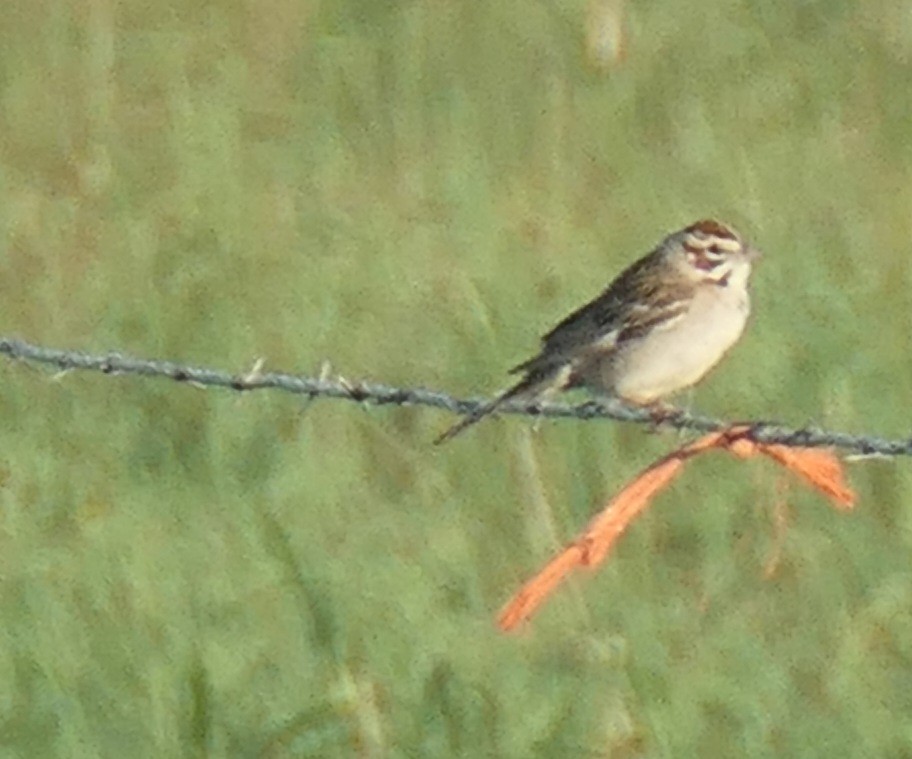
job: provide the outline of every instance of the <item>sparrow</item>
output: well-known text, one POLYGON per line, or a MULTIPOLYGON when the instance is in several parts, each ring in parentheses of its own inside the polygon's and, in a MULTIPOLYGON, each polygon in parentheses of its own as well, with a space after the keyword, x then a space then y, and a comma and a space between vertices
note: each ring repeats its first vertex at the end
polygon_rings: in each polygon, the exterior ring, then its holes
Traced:
POLYGON ((437 438, 435 444, 446 442, 498 409, 506 401, 519 399, 538 400, 559 391, 583 388, 597 395, 615 397, 635 406, 658 408, 665 397, 696 384, 716 365, 743 334, 751 309, 748 286, 753 264, 761 255, 760 251, 746 242, 734 228, 717 220, 703 219, 665 237, 653 250, 623 271, 600 295, 569 315, 542 338, 540 353, 509 371, 523 376, 516 384, 460 420, 437 438))

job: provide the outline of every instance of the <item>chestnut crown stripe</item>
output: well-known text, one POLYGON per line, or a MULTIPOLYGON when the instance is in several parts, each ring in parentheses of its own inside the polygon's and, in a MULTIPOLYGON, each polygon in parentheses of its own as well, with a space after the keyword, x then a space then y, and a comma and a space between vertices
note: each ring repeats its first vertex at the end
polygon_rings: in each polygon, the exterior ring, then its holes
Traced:
POLYGON ((733 231, 723 224, 714 220, 709 219, 696 222, 685 230, 686 232, 693 233, 703 236, 709 236, 732 240, 737 240, 737 236, 733 231))

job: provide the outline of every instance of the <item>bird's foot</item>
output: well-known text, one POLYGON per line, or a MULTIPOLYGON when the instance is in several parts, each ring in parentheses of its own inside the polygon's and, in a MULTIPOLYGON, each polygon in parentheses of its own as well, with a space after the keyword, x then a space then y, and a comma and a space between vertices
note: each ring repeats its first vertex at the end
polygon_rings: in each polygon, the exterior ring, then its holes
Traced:
POLYGON ((660 402, 650 405, 647 409, 651 417, 651 421, 648 431, 655 434, 666 428, 686 415, 686 411, 682 409, 660 402))

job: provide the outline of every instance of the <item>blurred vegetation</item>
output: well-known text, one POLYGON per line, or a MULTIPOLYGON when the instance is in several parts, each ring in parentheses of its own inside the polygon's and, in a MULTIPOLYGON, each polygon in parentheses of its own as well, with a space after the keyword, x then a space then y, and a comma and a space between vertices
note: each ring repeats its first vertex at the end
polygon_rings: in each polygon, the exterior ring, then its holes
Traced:
MULTIPOLYGON (((0 332, 55 346, 122 351, 241 370, 263 356, 269 368, 316 373, 326 360, 340 375, 477 393, 499 389, 505 370, 535 350, 537 336, 670 230, 709 214, 732 221, 768 253, 755 279, 756 314, 748 336, 694 397, 705 412, 888 434, 909 434, 912 200, 912 5, 906 0, 629 2, 623 24, 625 57, 595 69, 584 52, 586 1, 260 0, 53 3, 7 0, 0 40, 0 332)), ((610 492, 677 441, 608 423, 490 421, 439 451, 428 443, 451 419, 427 409, 374 410, 260 394, 244 397, 144 381, 73 375, 62 379, 4 362, 0 437, 0 732, 3 756, 605 756, 912 756, 912 465, 907 461, 853 464, 861 507, 842 516, 762 463, 698 462, 626 536, 604 571, 564 589, 522 636, 504 638, 492 626, 497 608, 522 580, 576 532, 610 492), (787 531, 777 536, 773 506, 787 502, 787 531)))

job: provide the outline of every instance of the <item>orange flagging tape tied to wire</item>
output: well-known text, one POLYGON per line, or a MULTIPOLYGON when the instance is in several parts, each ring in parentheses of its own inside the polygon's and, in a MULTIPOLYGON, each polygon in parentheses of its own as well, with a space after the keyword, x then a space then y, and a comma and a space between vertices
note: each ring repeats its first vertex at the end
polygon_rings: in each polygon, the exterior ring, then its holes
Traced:
POLYGON ((498 618, 498 624, 503 631, 511 631, 530 617, 575 567, 594 568, 604 561, 614 543, 634 519, 646 509, 653 497, 668 485, 682 471, 686 461, 706 451, 723 449, 742 459, 763 454, 795 473, 829 498, 836 508, 847 510, 854 506, 856 495, 847 484, 844 469, 839 458, 826 449, 793 447, 757 442, 751 439, 751 427, 738 426, 710 434, 678 449, 651 465, 614 497, 590 523, 583 533, 524 585, 506 605, 498 618))

